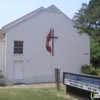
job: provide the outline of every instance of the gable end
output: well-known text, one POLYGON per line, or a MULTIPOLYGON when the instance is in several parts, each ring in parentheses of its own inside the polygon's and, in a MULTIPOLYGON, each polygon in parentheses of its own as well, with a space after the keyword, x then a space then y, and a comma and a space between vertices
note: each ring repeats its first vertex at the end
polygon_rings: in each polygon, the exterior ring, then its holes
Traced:
POLYGON ((54 12, 58 13, 56 12, 60 12, 60 10, 56 7, 53 5, 49 6, 51 7, 46 8, 46 11, 54 12))

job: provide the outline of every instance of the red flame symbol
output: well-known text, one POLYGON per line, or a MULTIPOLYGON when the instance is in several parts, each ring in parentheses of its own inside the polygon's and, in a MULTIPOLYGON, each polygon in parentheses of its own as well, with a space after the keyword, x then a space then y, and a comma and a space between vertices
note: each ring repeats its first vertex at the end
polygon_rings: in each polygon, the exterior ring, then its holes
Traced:
POLYGON ((46 50, 51 53, 51 47, 50 47, 49 43, 51 39, 50 36, 51 38, 51 30, 53 29, 50 29, 50 31, 48 35, 47 34, 46 43, 46 50))

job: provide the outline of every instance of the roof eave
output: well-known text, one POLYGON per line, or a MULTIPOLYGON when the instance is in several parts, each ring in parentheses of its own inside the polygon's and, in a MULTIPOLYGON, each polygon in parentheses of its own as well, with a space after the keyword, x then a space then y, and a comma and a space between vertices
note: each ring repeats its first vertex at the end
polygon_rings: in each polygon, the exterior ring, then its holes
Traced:
POLYGON ((23 21, 24 21, 33 16, 45 10, 45 8, 43 7, 41 7, 28 14, 10 23, 2 27, 3 28, 6 30, 7 30, 12 27, 22 22, 23 21))

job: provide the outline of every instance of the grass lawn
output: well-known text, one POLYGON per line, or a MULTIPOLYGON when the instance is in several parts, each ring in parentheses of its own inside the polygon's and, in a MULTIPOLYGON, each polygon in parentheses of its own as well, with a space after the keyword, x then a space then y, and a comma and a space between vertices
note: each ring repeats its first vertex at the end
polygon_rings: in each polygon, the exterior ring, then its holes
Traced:
POLYGON ((77 100, 73 98, 67 95, 66 96, 65 87, 62 87, 61 91, 59 92, 57 92, 55 88, 0 88, 0 100, 77 100))

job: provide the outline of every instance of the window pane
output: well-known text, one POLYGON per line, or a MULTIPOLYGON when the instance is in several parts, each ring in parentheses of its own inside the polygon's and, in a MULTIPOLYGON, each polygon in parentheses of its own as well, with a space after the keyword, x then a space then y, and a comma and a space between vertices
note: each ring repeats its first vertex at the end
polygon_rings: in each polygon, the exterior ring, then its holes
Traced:
POLYGON ((22 45, 18 44, 15 44, 14 47, 23 47, 23 43, 22 45))
POLYGON ((14 54, 23 54, 23 41, 14 41, 14 54))

